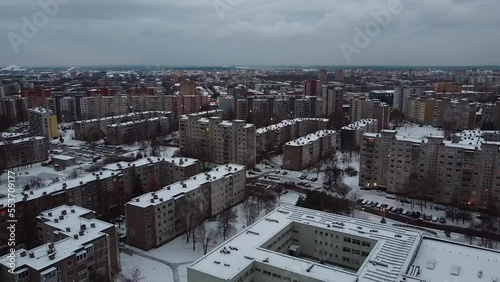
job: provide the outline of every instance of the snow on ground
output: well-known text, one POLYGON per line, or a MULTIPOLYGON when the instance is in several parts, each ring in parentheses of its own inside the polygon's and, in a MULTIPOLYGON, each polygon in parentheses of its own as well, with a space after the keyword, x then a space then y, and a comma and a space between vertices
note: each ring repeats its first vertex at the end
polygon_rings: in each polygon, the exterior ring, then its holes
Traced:
MULTIPOLYGON (((68 146, 79 146, 85 144, 86 144, 86 142, 73 139, 75 135, 74 134, 74 130, 70 129, 65 132, 61 130, 59 132, 62 136, 64 140, 65 141, 61 144, 64 144, 68 146)), ((59 144, 60 142, 60 140, 58 139, 54 139, 49 141, 53 144, 59 144)))
POLYGON ((184 264, 177 268, 178 274, 179 274, 179 278, 180 282, 187 282, 187 267, 191 264, 184 264))
POLYGON ((140 256, 134 255, 130 255, 120 252, 120 257, 122 272, 125 277, 130 277, 132 271, 137 268, 140 270, 141 276, 143 278, 137 281, 155 281, 174 282, 172 269, 168 266, 160 263, 140 256))
MULTIPOLYGON (((16 180, 15 179, 16 190, 15 194, 18 194, 22 192, 22 190, 26 184, 30 184, 31 180, 34 180, 40 178, 46 183, 50 183, 51 179, 58 178, 62 180, 71 172, 70 170, 60 171, 59 172, 50 167, 45 167, 40 164, 34 164, 33 167, 28 168, 24 169, 14 169, 16 180)), ((7 180, 8 176, 8 172, 4 172, 0 177, 0 194, 7 194, 8 185, 7 180)))

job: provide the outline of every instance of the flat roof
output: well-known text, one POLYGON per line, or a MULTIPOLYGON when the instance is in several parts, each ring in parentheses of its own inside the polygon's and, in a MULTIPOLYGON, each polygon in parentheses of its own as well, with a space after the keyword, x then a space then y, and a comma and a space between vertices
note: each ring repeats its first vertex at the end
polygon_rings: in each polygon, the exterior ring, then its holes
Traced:
POLYGON ((299 138, 288 142, 284 145, 289 146, 303 146, 316 141, 320 139, 322 137, 328 136, 336 134, 336 130, 321 130, 316 132, 299 138))
MULTIPOLYGON (((85 183, 96 180, 97 178, 102 179, 106 179, 120 174, 116 172, 103 170, 103 171, 90 174, 71 180, 55 183, 49 186, 41 188, 35 190, 31 190, 28 192, 24 192, 15 196, 15 203, 23 201, 23 195, 27 195, 27 201, 45 196, 52 194, 61 192, 75 188, 80 186, 85 183), (62 188, 65 183, 66 188, 62 188)), ((7 198, 2 198, 0 201, 0 207, 6 207, 9 202, 7 198)))
POLYGON ((46 139, 45 137, 39 136, 34 136, 36 137, 31 137, 16 139, 13 140, 0 142, 0 147, 1 145, 16 144, 23 143, 32 141, 36 141, 46 139))
POLYGON ((431 281, 500 281, 500 253, 499 251, 472 246, 431 238, 424 238, 421 243, 412 265, 419 267, 420 273, 417 277, 431 281), (458 275, 452 274, 453 270, 458 270, 458 275), (481 277, 479 279, 479 273, 481 273, 481 277))
POLYGON ((168 185, 158 191, 144 194, 131 200, 126 204, 144 208, 149 206, 153 206, 185 194, 199 188, 201 185, 215 181, 237 172, 245 170, 244 166, 232 164, 218 166, 209 172, 197 174, 185 180, 168 185), (153 198, 154 202, 150 202, 153 198), (154 199, 156 195, 157 200, 154 199))
POLYGON ((375 119, 364 119, 357 121, 341 128, 343 130, 356 130, 364 127, 369 124, 375 123, 378 121, 375 119))
POLYGON ((300 121, 317 121, 328 122, 329 120, 330 119, 316 118, 295 118, 297 119, 284 120, 279 123, 265 127, 256 129, 256 133, 257 135, 262 134, 268 131, 271 131, 283 128, 284 127, 296 124, 300 121))
POLYGON ((161 162, 168 162, 173 164, 179 167, 187 167, 192 165, 198 163, 198 159, 186 158, 166 158, 150 157, 143 158, 132 162, 126 162, 122 161, 120 162, 107 165, 103 168, 106 170, 115 171, 119 171, 123 169, 136 166, 136 167, 140 167, 146 165, 153 164, 161 162))
POLYGON ((321 281, 336 281, 349 282, 360 281, 401 282, 398 278, 402 269, 406 269, 409 265, 413 254, 416 250, 423 235, 421 231, 412 230, 318 211, 287 205, 283 205, 267 215, 192 264, 189 268, 206 273, 224 280, 230 280, 239 275, 241 271, 254 262, 282 269, 321 281), (286 228, 293 223, 309 225, 325 230, 329 230, 377 241, 371 252, 357 272, 348 271, 336 266, 330 266, 272 251, 261 247, 282 230, 286 228), (224 248, 228 250, 233 249, 229 254, 221 252, 224 248), (235 246, 239 250, 233 250, 235 246))
POLYGON ((75 158, 75 157, 64 155, 53 155, 52 154, 51 159, 66 160, 66 161, 69 160, 74 160, 75 158))
MULTIPOLYGON (((95 219, 85 219, 80 216, 90 213, 93 213, 93 211, 77 206, 71 206, 63 205, 41 213, 38 217, 44 219, 44 224, 51 226, 57 229, 56 233, 63 234, 68 237, 54 243, 55 253, 55 258, 51 260, 48 256, 48 244, 44 244, 31 250, 22 249, 16 250, 16 268, 27 266, 39 271, 52 265, 74 254, 79 251, 83 251, 85 247, 92 241, 105 235, 102 231, 114 227, 114 225, 95 219), (83 235, 79 233, 83 224, 86 226, 83 235), (21 256, 21 252, 26 252, 26 256, 21 256), (29 253, 33 253, 34 257, 30 257, 29 253), (75 240, 74 235, 79 235, 75 240), (61 213, 64 209, 65 214, 61 213), (49 212, 53 215, 49 216, 49 212)), ((7 265, 9 258, 6 256, 0 258, 0 264, 7 265)))

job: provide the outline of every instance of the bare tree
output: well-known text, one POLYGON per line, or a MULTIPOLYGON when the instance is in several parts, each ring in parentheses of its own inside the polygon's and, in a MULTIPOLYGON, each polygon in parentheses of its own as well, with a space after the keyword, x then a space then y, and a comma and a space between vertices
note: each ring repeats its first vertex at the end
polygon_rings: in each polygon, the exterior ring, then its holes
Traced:
POLYGON ((212 239, 216 236, 217 232, 218 231, 214 228, 207 230, 206 226, 202 224, 195 228, 195 236, 201 247, 205 256, 206 253, 207 255, 208 249, 211 245, 217 243, 212 239))
POLYGON ((183 230, 184 230, 186 238, 186 242, 189 243, 191 238, 193 242, 196 239, 192 237, 195 228, 201 217, 201 210, 196 202, 191 201, 187 200, 182 200, 179 204, 175 206, 177 219, 176 220, 183 230))
POLYGON ((251 225, 255 222, 259 215, 259 206, 256 202, 249 198, 248 198, 244 201, 243 206, 243 210, 245 222, 247 226, 251 225))
POLYGON ((142 276, 141 272, 138 267, 134 267, 127 275, 123 274, 122 274, 121 278, 121 282, 139 282, 144 280, 145 278, 146 277, 142 276))
POLYGON ((223 235, 224 242, 225 241, 227 236, 235 229, 234 224, 236 223, 237 217, 237 213, 231 208, 227 208, 226 210, 219 214, 217 218, 218 220, 218 228, 219 232, 223 235))

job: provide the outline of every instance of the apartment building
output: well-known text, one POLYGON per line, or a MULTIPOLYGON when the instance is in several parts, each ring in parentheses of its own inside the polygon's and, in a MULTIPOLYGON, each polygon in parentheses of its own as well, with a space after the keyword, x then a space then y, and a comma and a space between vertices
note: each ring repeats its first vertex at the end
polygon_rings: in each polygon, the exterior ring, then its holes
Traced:
POLYGON ((378 100, 374 100, 362 98, 353 98, 351 101, 350 118, 352 123, 358 121, 365 119, 373 119, 377 120, 379 129, 388 129, 390 120, 390 109, 389 105, 378 100))
POLYGON ((149 157, 130 162, 120 162, 108 165, 103 168, 106 170, 112 171, 117 174, 121 174, 121 178, 127 194, 131 195, 134 193, 133 188, 137 183, 137 179, 141 185, 142 191, 154 192, 167 185, 184 180, 199 173, 200 171, 200 165, 198 160, 187 158, 167 158, 149 157))
POLYGON ((342 150, 356 150, 360 148, 362 139, 365 133, 375 133, 379 132, 378 128, 378 124, 377 120, 373 119, 363 119, 358 121, 357 121, 341 128, 340 137, 341 142, 340 142, 342 150))
POLYGON ((462 89, 462 84, 457 82, 440 82, 434 84, 434 93, 438 94, 457 93, 462 93, 463 87, 462 89))
POLYGON ((397 132, 384 130, 380 134, 368 133, 364 135, 361 147, 361 156, 359 185, 368 188, 380 188, 398 194, 413 193, 417 196, 421 196, 443 204, 458 203, 464 203, 477 207, 486 207, 492 204, 500 206, 500 174, 496 169, 500 164, 500 132, 474 131, 466 131, 454 134, 451 141, 446 140, 441 136, 430 136, 419 138, 408 138, 397 134, 397 132))
POLYGON ((153 117, 155 118, 138 120, 121 123, 107 125, 106 130, 106 143, 112 145, 129 144, 140 140, 149 139, 155 137, 167 135, 170 131, 170 122, 168 117, 153 117))
POLYGON ((132 113, 126 115, 112 116, 104 118, 96 119, 85 120, 74 122, 75 139, 85 141, 89 140, 93 140, 97 141, 104 138, 108 125, 133 121, 156 118, 157 117, 168 117, 169 121, 174 121, 172 112, 153 111, 148 112, 132 113))
POLYGON ((281 95, 263 95, 259 96, 253 96, 237 99, 230 97, 221 98, 219 106, 224 112, 224 116, 246 121, 255 124, 258 128, 267 126, 285 119, 302 118, 319 118, 324 116, 323 107, 323 101, 321 97, 309 96, 290 97, 281 95))
POLYGON ((316 118, 296 118, 298 119, 284 120, 277 124, 257 129, 256 132, 256 136, 257 152, 269 152, 281 149, 285 143, 314 132, 327 129, 329 121, 328 119, 316 118))
MULTIPOLYGON (((102 215, 112 208, 123 204, 128 200, 123 185, 121 174, 111 171, 101 171, 71 180, 57 183, 42 188, 22 192, 15 197, 16 213, 16 244, 19 245, 24 243, 29 244, 38 241, 36 229, 37 223, 36 216, 43 211, 65 204, 72 205, 77 205, 95 211, 97 215, 102 215)), ((11 202, 5 197, 0 200, 0 226, 1 230, 7 230, 9 216, 8 207, 11 202)), ((0 241, 6 240, 7 234, 0 234, 0 241)))
POLYGON ((401 86, 396 86, 394 90, 393 103, 393 109, 397 109, 400 113, 408 112, 408 105, 409 107, 408 101, 409 99, 412 95, 421 96, 423 92, 421 88, 417 88, 409 86, 403 86, 405 85, 401 86))
POLYGON ((16 168, 42 162, 47 160, 49 156, 48 151, 48 141, 46 137, 36 136, 38 137, 23 138, 0 142, 0 170, 16 168))
POLYGON ((22 98, 18 96, 11 96, 7 97, 0 97, 0 117, 5 119, 11 121, 23 122, 28 120, 28 109, 27 102, 26 98, 22 98))
MULTIPOLYGON (((221 117, 214 117, 206 118, 199 114, 193 114, 180 117, 179 130, 179 142, 181 153, 187 156, 198 158, 205 160, 209 159, 216 163, 222 164, 229 163, 234 163, 244 165, 248 168, 254 167, 256 162, 256 141, 255 126, 246 122, 241 120, 227 121, 223 121, 221 117)), ((217 112, 222 114, 222 110, 217 112)))
POLYGON ((306 96, 320 96, 322 91, 321 86, 321 81, 319 80, 307 80, 303 82, 303 95, 306 96))
POLYGON ((493 281, 499 279, 498 268, 498 259, 500 252, 445 240, 425 235, 423 231, 387 225, 286 205, 278 208, 190 265, 187 270, 187 282, 223 282, 221 281, 242 282, 256 281, 265 282, 288 281, 292 282, 307 281, 316 282, 331 281, 354 282, 358 281, 413 282, 448 281, 478 281, 478 274, 482 280, 493 281), (466 261, 462 258, 464 253, 469 256, 466 261))
POLYGON ((334 153, 337 148, 340 144, 337 143, 338 136, 337 132, 332 130, 322 130, 288 142, 284 145, 283 152, 283 166, 285 169, 298 171, 303 170, 318 162, 323 158, 334 153))
POLYGON ((481 113, 480 118, 478 126, 482 126, 488 122, 492 122, 495 127, 495 129, 500 130, 500 101, 496 101, 498 102, 494 103, 482 104, 481 106, 480 115, 481 113))
POLYGON ((0 258, 0 280, 7 282, 80 281, 113 281, 114 276, 120 272, 117 232, 114 225, 95 219, 94 211, 77 206, 62 205, 52 209, 44 211, 37 216, 37 228, 38 238, 43 244, 30 250, 20 249, 15 251, 16 260, 14 269, 10 265, 10 259, 7 255, 0 258))
POLYGON ((59 122, 71 122, 77 120, 77 111, 76 102, 77 100, 73 97, 69 97, 55 96, 46 99, 47 107, 49 109, 54 113, 55 113, 57 117, 59 122))
POLYGON ((323 109, 324 117, 330 118, 334 116, 337 118, 343 117, 343 111, 344 91, 342 88, 333 86, 323 86, 322 91, 323 109))
POLYGON ((76 108, 80 110, 80 113, 77 113, 77 116, 80 116, 82 120, 102 118, 106 117, 119 115, 123 115, 129 112, 127 96, 126 95, 104 96, 99 94, 89 97, 82 97, 74 102, 79 104, 76 108))
POLYGON ((187 95, 192 96, 196 95, 196 91, 197 87, 196 82, 192 81, 184 81, 180 83, 180 94, 183 95, 187 95))
POLYGON ((476 115, 477 110, 477 106, 475 103, 471 103, 465 99, 460 100, 452 99, 441 99, 434 101, 434 106, 432 124, 434 126, 443 128, 448 129, 454 132, 469 129, 467 130, 471 130, 475 128, 476 115))
POLYGON ((57 118, 51 110, 44 108, 39 107, 29 110, 29 121, 30 131, 35 135, 43 136, 49 139, 59 138, 59 135, 57 118))
POLYGON ((133 112, 154 111, 169 111, 173 112, 175 116, 199 112, 209 105, 209 97, 202 95, 143 95, 139 96, 131 96, 129 99, 131 103, 131 108, 133 112))
POLYGON ((412 122, 415 122, 420 124, 429 125, 433 124, 434 111, 435 107, 435 100, 431 98, 422 98, 415 96, 411 96, 408 100, 408 105, 407 110, 409 111, 404 113, 406 119, 412 122))
POLYGON ((216 215, 228 208, 240 203, 245 197, 245 187, 246 171, 244 167, 239 165, 227 164, 216 168, 209 172, 199 174, 183 181, 171 184, 158 191, 146 194, 133 199, 126 204, 127 238, 128 244, 146 250, 158 247, 184 233, 186 227, 185 223, 186 210, 198 209, 201 221, 216 215))

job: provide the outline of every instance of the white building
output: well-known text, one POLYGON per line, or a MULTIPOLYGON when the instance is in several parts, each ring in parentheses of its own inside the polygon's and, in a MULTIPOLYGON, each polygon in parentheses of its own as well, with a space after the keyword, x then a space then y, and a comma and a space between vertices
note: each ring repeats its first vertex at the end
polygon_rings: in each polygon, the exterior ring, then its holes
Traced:
POLYGON ((283 166, 285 169, 298 171, 306 168, 316 163, 329 154, 333 154, 339 144, 337 143, 338 136, 337 132, 333 130, 322 130, 285 143, 283 150, 283 166))
POLYGON ((500 252, 426 236, 422 231, 392 226, 291 206, 282 206, 227 241, 188 267, 187 274, 188 282, 248 282, 252 281, 267 282, 276 282, 280 281, 297 282, 303 281, 312 282, 402 282, 461 281, 498 281, 500 274, 498 267, 500 260, 500 252))

